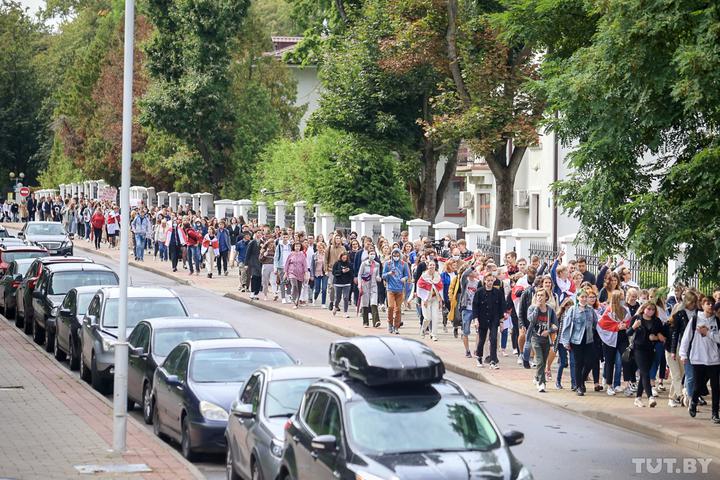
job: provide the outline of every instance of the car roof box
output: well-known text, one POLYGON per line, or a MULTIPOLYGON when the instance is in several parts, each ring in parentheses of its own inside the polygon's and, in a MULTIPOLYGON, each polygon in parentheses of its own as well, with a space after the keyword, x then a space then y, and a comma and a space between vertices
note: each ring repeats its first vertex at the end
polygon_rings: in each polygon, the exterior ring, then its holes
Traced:
POLYGON ((341 373, 358 380, 369 386, 376 386, 406 383, 434 383, 441 380, 445 372, 445 368, 443 362, 431 349, 421 342, 396 336, 362 336, 333 342, 330 347, 329 358, 330 364, 336 372, 341 373))

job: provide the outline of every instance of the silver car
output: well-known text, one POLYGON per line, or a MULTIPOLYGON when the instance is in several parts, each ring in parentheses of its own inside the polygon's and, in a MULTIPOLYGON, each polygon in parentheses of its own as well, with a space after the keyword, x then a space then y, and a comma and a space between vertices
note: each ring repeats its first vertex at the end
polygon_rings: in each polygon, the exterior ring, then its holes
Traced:
MULTIPOLYGON (((82 379, 90 382, 95 389, 102 393, 109 391, 114 372, 114 347, 118 337, 118 317, 119 287, 107 287, 99 289, 89 304, 81 325, 80 344, 80 375, 82 379)), ((133 328, 141 321, 149 318, 168 317, 189 317, 188 311, 177 293, 168 288, 128 287, 128 294, 126 336, 130 334, 133 328)))
POLYGON ((228 479, 249 478, 271 480, 278 475, 284 444, 284 424, 296 411, 308 386, 320 378, 332 375, 331 367, 286 366, 288 367, 261 367, 253 373, 239 392, 237 400, 233 402, 226 430, 227 448, 226 466, 228 479))

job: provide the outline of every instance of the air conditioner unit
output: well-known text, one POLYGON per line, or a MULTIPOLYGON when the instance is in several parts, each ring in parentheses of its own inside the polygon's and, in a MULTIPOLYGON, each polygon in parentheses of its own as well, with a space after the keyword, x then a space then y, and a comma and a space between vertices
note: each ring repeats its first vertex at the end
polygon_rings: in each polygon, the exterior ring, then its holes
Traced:
POLYGON ((468 191, 461 191, 459 197, 459 209, 467 209, 472 208, 473 204, 473 193, 468 191))
POLYGON ((514 206, 517 208, 529 208, 529 195, 527 190, 514 190, 514 206))

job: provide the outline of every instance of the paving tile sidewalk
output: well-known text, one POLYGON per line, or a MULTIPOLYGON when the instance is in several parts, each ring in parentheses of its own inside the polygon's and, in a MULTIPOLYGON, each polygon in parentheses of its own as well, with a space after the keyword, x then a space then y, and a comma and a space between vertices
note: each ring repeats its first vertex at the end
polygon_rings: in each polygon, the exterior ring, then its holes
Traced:
MULTIPOLYGON (((559 391, 554 389, 554 380, 548 383, 548 392, 538 393, 532 383, 533 373, 516 364, 514 356, 500 357, 500 370, 481 369, 475 366, 475 360, 466 358, 460 339, 454 338, 451 332, 444 334, 440 328, 439 342, 426 341, 444 361, 449 370, 456 372, 529 397, 529 399, 547 402, 586 416, 690 448, 704 454, 720 458, 720 426, 711 424, 709 407, 701 407, 695 420, 690 418, 685 408, 671 408, 667 406, 667 392, 661 392, 656 408, 638 408, 633 406, 633 398, 627 398, 620 394, 611 398, 604 392, 590 392, 584 397, 577 397, 569 388, 559 391)), ((372 334, 386 334, 387 316, 382 314, 383 328, 363 328, 361 320, 353 313, 348 320, 341 315, 333 316, 326 310, 315 307, 302 307, 297 310, 278 302, 249 299, 249 295, 237 292, 238 274, 236 269, 231 271, 228 277, 221 276, 210 279, 203 273, 198 276, 191 276, 181 269, 172 274, 169 264, 146 257, 146 262, 129 262, 135 266, 171 278, 183 283, 214 291, 227 297, 312 324, 344 336, 372 334)), ((403 311, 404 325, 401 331, 403 336, 420 340, 418 318, 415 313, 403 311)), ((81 241, 76 243, 76 249, 91 251, 118 260, 120 251, 107 249, 96 252, 92 246, 81 241)), ((569 373, 566 369, 564 384, 569 387, 569 373)), ((553 367, 553 380, 557 367, 556 363, 553 367)), ((470 343, 476 342, 475 334, 470 343)))
POLYGON ((109 451, 112 440, 112 409, 109 402, 67 371, 66 366, 59 364, 44 353, 27 337, 4 318, 0 317, 0 432, 0 478, 22 479, 119 478, 156 480, 202 478, 201 473, 171 448, 131 418, 128 423, 128 452, 122 456, 109 451), (80 474, 73 466, 90 464, 98 465, 137 464, 143 463, 149 466, 153 472, 138 474, 80 474))

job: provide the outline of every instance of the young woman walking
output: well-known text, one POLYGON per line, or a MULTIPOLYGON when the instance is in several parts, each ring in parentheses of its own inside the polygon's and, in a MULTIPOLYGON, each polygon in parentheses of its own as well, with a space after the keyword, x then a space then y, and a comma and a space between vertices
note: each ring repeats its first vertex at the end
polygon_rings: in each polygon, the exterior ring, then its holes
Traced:
POLYGON ((271 294, 274 296, 274 300, 277 300, 277 293, 275 290, 275 283, 273 280, 273 276, 275 249, 275 243, 273 239, 270 239, 263 244, 260 251, 261 277, 261 287, 264 296, 264 300, 268 301, 268 295, 271 294))
POLYGON ((533 350, 535 354, 535 361, 537 365, 534 382, 537 387, 538 392, 546 392, 546 363, 550 349, 550 334, 558 331, 557 318, 554 310, 547 305, 548 293, 543 289, 536 292, 534 301, 528 310, 529 327, 527 331, 531 332, 531 342, 533 350))
POLYGON ((595 357, 593 342, 593 332, 596 327, 598 319, 595 310, 587 304, 588 298, 588 290, 582 290, 576 294, 577 304, 567 311, 561 334, 561 342, 567 351, 573 351, 575 366, 575 376, 577 387, 576 392, 578 396, 584 396, 586 392, 585 382, 586 366, 591 364, 595 357))
POLYGON ((656 398, 652 394, 652 388, 650 384, 649 372, 654 358, 655 344, 659 341, 665 341, 665 337, 662 334, 662 324, 657 315, 657 307, 655 304, 648 302, 640 308, 639 313, 634 317, 632 324, 627 333, 633 336, 633 355, 639 371, 639 377, 636 397, 633 404, 637 407, 644 407, 642 400, 643 393, 647 394, 649 402, 648 406, 652 408, 656 406, 657 402, 656 398))
POLYGON ((368 252, 367 259, 362 262, 358 270, 357 281, 359 292, 359 297, 358 308, 362 310, 363 326, 367 328, 370 326, 368 317, 370 312, 372 313, 372 325, 376 328, 380 327, 380 322, 378 310, 378 305, 379 285, 382 281, 382 268, 376 257, 376 253, 373 247, 368 252))
POLYGON ((284 268, 284 273, 285 277, 289 282, 291 286, 291 300, 294 310, 298 308, 300 300, 301 289, 307 272, 307 259, 303 249, 302 243, 296 241, 292 246, 292 250, 285 263, 284 268))
POLYGON ((326 246, 323 242, 317 244, 317 250, 313 255, 311 263, 311 275, 313 279, 313 298, 315 303, 320 295, 321 297, 321 305, 324 309, 326 305, 326 298, 328 279, 328 274, 325 261, 326 255, 326 246))
POLYGON ((212 278, 212 270, 215 258, 219 255, 219 243, 214 226, 210 227, 202 242, 202 255, 204 255, 207 274, 207 278, 212 278))
MULTIPOLYGON (((573 391, 576 389, 576 384, 574 370, 575 363, 574 358, 565 347, 560 340, 560 335, 558 334, 554 343, 554 349, 559 360, 559 364, 555 384, 555 388, 559 390, 563 390, 562 382, 562 378, 564 370, 569 367, 569 371, 571 379, 571 387, 573 391)), ((561 332, 563 328, 567 312, 574 304, 574 299, 567 298, 563 303, 557 316, 558 318, 558 331, 561 332)))
POLYGON ((620 391, 619 375, 622 364, 622 354, 629 344, 627 330, 631 317, 628 311, 623 304, 623 291, 616 290, 611 293, 609 305, 601 316, 597 326, 597 331, 602 342, 603 356, 605 360, 604 369, 605 388, 608 395, 613 396, 620 391))
POLYGON ((421 301, 421 306, 423 317, 423 321, 420 329, 422 338, 425 338, 426 332, 430 328, 430 336, 432 341, 437 341, 436 331, 440 322, 442 321, 443 287, 440 275, 436 269, 435 261, 428 261, 426 265, 426 269, 420 277, 417 283, 417 289, 416 293, 421 301))
POLYGON ((351 285, 353 284, 353 278, 352 267, 349 261, 349 257, 347 252, 343 251, 340 255, 339 259, 334 263, 332 271, 333 275, 333 284, 335 293, 334 306, 331 298, 331 303, 330 307, 334 316, 339 310, 341 297, 343 300, 343 310, 345 318, 349 318, 348 309, 351 285))

